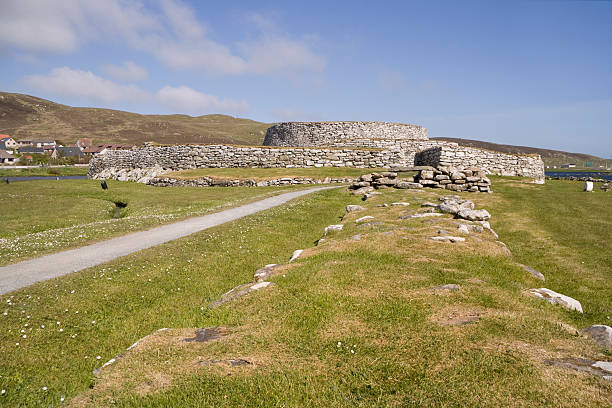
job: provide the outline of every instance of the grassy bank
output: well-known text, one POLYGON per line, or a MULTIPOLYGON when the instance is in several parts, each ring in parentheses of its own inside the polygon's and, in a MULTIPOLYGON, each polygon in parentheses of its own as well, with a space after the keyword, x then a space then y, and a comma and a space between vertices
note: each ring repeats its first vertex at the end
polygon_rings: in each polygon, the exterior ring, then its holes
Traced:
POLYGON ((0 169, 0 177, 13 177, 36 176, 64 176, 83 175, 87 175, 88 169, 87 167, 39 167, 37 168, 13 169, 0 169))
POLYGON ((492 225, 513 253, 510 257, 489 232, 471 233, 463 244, 436 243, 428 239, 442 229, 456 236, 457 222, 449 216, 401 220, 400 215, 417 212, 424 201, 435 201, 442 191, 415 192, 393 189, 365 203, 341 190, 323 191, 280 207, 58 279, 45 282, 0 298, 7 314, 0 317, 0 346, 6 355, 0 364, 0 387, 7 390, 1 401, 8 405, 47 406, 66 398, 71 406, 195 407, 200 406, 543 406, 610 406, 612 383, 585 374, 546 365, 546 360, 565 357, 612 359, 610 355, 574 330, 593 323, 606 323, 612 307, 609 228, 612 218, 609 193, 581 193, 569 182, 549 182, 543 186, 524 184, 515 180, 494 179, 495 194, 464 194, 493 214, 492 225), (232 287, 251 280, 255 270, 268 263, 284 263, 297 248, 307 248, 303 256, 270 279, 274 285, 213 310, 207 305, 232 287), (584 304, 584 316, 524 295, 524 289, 544 286, 520 268, 517 262, 528 264, 546 274, 546 287, 574 296, 584 304), (224 336, 214 342, 184 342, 194 336, 194 327, 220 326, 224 336), (147 338, 94 379, 90 372, 123 351, 138 339, 166 326, 171 328, 147 338), (321 245, 314 247, 327 224, 344 223, 344 230, 329 234, 321 245), (367 210, 349 214, 343 221, 345 204, 363 204, 367 210), (431 289, 450 282, 461 286, 458 292, 431 289), (371 215, 375 224, 358 226, 356 218, 371 215), (225 361, 242 359, 252 364, 233 366, 225 361), (410 202, 409 206, 376 206, 399 201, 410 202))
POLYGON ((0 265, 35 256, 77 246, 133 231, 227 208, 274 194, 281 189, 273 187, 259 188, 160 188, 127 182, 108 181, 109 190, 101 190, 99 180, 72 180, 50 181, 37 181, 17 182, 8 184, 0 183, 0 251, 0 265), (124 203, 128 206, 119 210, 115 203, 124 203))

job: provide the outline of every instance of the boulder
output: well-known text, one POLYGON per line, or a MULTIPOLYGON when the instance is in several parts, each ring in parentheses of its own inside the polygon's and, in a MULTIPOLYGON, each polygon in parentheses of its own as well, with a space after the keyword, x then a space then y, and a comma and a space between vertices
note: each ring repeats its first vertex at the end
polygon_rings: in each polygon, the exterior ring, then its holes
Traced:
POLYGON ((324 235, 326 235, 331 231, 340 231, 343 229, 344 225, 342 224, 338 224, 334 225, 330 225, 324 228, 324 235))
POLYGON ((368 182, 368 183, 372 181, 372 175, 370 174, 365 174, 360 176, 359 180, 363 182, 368 182))
POLYGON ((603 347, 608 349, 612 349, 612 327, 605 325, 593 325, 582 330, 586 334, 592 339, 599 345, 603 347))
POLYGON ((581 313, 583 313, 582 307, 580 302, 570 297, 556 292, 546 288, 535 288, 530 290, 527 292, 531 295, 544 300, 552 304, 557 304, 562 306, 570 310, 575 310, 581 313))
POLYGON ((376 179, 373 184, 382 185, 394 186, 397 182, 396 180, 388 177, 383 177, 376 179))
POLYGON ((460 211, 460 209, 459 205, 455 202, 445 201, 437 206, 438 209, 443 213, 447 213, 455 215, 456 214, 460 211))
POLYGON ((392 172, 386 171, 388 172, 383 172, 381 173, 383 177, 392 178, 396 178, 398 174, 394 172, 392 172))
POLYGON ((485 221, 491 218, 490 214, 485 209, 478 210, 472 210, 467 208, 463 208, 457 213, 457 217, 465 219, 472 221, 485 221))
POLYGON ((346 208, 346 213, 348 213, 356 211, 361 211, 366 209, 362 206, 358 205, 347 205, 346 208))
POLYGON ((289 261, 289 263, 290 263, 299 257, 303 252, 302 248, 294 251, 289 261))
POLYGON ((418 189, 423 188, 423 185, 419 183, 416 183, 404 181, 398 181, 395 185, 396 188, 403 189, 418 189))

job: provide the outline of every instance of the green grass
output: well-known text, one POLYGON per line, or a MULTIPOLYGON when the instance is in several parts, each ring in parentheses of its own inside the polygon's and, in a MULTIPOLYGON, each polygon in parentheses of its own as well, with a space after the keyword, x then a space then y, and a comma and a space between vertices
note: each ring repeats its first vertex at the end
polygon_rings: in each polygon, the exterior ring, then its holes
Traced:
POLYGON ((14 169, 0 169, 0 177, 12 177, 35 176, 64 176, 83 175, 87 175, 88 167, 40 167, 38 168, 14 169))
POLYGON ((564 329, 563 324, 581 328, 592 323, 605 323, 610 306, 610 227, 609 194, 575 192, 576 183, 548 182, 544 187, 494 178, 494 194, 464 194, 493 213, 492 225, 514 253, 508 258, 488 233, 471 234, 465 244, 437 244, 427 240, 441 228, 452 231, 456 221, 449 218, 401 220, 399 214, 417 211, 421 202, 435 200, 440 190, 417 193, 392 189, 366 203, 340 189, 320 192, 264 212, 95 267, 0 297, 6 316, 0 315, 0 345, 2 352, 0 388, 8 390, 1 401, 8 406, 55 406, 63 395, 76 406, 184 407, 211 406, 303 406, 328 407, 361 406, 610 406, 612 384, 597 378, 544 365, 544 359, 564 356, 612 359, 593 343, 564 329), (271 280, 275 285, 214 310, 206 306, 232 287, 251 280, 254 270, 268 263, 284 263, 297 248, 311 248, 293 265, 271 280), (523 290, 542 284, 516 266, 519 261, 542 271, 547 277, 546 287, 575 296, 584 304, 585 316, 525 296, 523 290), (185 343, 181 339, 193 335, 192 327, 223 326, 229 335, 211 343, 185 343), (94 379, 90 372, 140 338, 162 327, 174 328, 146 340, 94 379), (246 367, 200 366, 197 361, 243 357, 255 364, 246 367), (467 313, 481 313, 479 322, 457 327, 440 325, 445 319, 467 313), (343 222, 345 230, 328 235, 325 242, 312 249, 326 225, 343 222), (435 294, 428 289, 447 282, 462 285, 459 293, 435 294), (368 214, 385 224, 358 228, 354 220, 368 214), (365 205, 368 209, 340 220, 348 203, 365 205), (394 201, 409 201, 409 207, 377 207, 394 201), (356 233, 363 234, 361 242, 347 240, 356 233), (573 269, 584 261, 584 270, 573 269))
POLYGON ((515 183, 499 183, 495 189, 504 199, 493 206, 491 210, 504 216, 494 218, 492 225, 498 232, 502 240, 508 244, 517 260, 542 272, 548 278, 545 286, 582 301, 585 315, 573 315, 575 324, 582 326, 598 323, 612 325, 612 259, 612 243, 610 232, 612 228, 612 194, 599 190, 589 193, 582 192, 583 183, 563 180, 552 180, 540 187, 525 185, 519 188, 515 183))
POLYGON ((0 226, 0 265, 59 250, 77 246, 133 231, 219 210, 265 197, 283 190, 277 187, 253 188, 244 187, 228 188, 162 188, 127 182, 107 181, 110 189, 103 191, 98 180, 68 180, 36 181, 16 182, 8 184, 0 183, 0 226), (115 201, 125 202, 129 205, 117 214, 122 218, 114 219, 115 201))
MULTIPOLYGON (((249 179, 260 180, 273 179, 287 177, 299 177, 323 179, 327 177, 334 178, 346 177, 353 178, 357 178, 362 175, 376 171, 377 173, 386 170, 379 168, 370 169, 366 168, 332 167, 323 167, 319 168, 206 168, 192 169, 174 172, 168 174, 165 176, 182 179, 187 179, 207 177, 234 179, 249 179)), ((400 174, 400 177, 405 175, 400 174)))

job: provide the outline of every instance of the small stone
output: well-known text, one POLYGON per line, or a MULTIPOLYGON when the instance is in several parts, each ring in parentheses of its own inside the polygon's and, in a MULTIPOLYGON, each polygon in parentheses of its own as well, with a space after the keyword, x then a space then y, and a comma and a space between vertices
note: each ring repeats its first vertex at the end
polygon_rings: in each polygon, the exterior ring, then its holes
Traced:
POLYGON ((299 257, 303 252, 302 248, 294 251, 289 261, 289 263, 290 263, 299 257))
POLYGON ((393 206, 406 206, 411 205, 407 202, 394 202, 390 204, 393 206))
POLYGON ((364 222, 368 220, 374 219, 374 217, 372 216, 364 216, 360 218, 359 218, 354 222, 358 224, 364 222))
POLYGON ((444 214, 438 213, 416 213, 418 214, 414 214, 402 216, 398 217, 401 219, 421 218, 428 217, 434 217, 441 216, 444 214))
POLYGON ((599 345, 603 347, 608 349, 612 349, 612 327, 605 325, 593 325, 582 330, 585 333, 599 345))
POLYGON ((484 221, 489 220, 491 216, 487 211, 483 209, 479 210, 472 210, 465 208, 457 212, 457 217, 473 221, 484 221))
POLYGON ((344 225, 342 224, 337 224, 335 225, 331 225, 327 226, 324 230, 324 235, 326 235, 331 231, 340 231, 343 229, 344 225))
POLYGON ((399 181, 395 184, 395 188, 402 189, 419 189, 423 188, 423 185, 419 183, 403 181, 399 181))
POLYGON ((362 237, 362 234, 357 234, 350 237, 350 240, 355 241, 360 241, 362 237))
POLYGON ((469 234, 469 232, 468 225, 464 224, 459 224, 457 229, 458 231, 459 232, 465 234, 469 234))
POLYGON ((433 287, 433 290, 441 290, 456 291, 460 290, 460 286, 456 284, 443 284, 445 285, 441 285, 433 287))
POLYGON ((435 241, 442 242, 450 242, 454 243, 459 242, 465 242, 465 238, 461 237, 457 237, 451 236, 445 235, 447 236, 443 236, 431 237, 430 239, 435 241))
POLYGON ((525 265, 521 264, 518 265, 536 278, 541 280, 545 282, 545 278, 543 274, 536 270, 525 265))
POLYGON ((366 209, 362 206, 358 205, 347 205, 346 208, 346 213, 348 213, 356 211, 361 211, 366 209))
POLYGON ((538 298, 545 300, 550 303, 554 304, 558 304, 570 310, 575 310, 581 313, 583 313, 582 307, 580 302, 570 297, 556 292, 546 288, 535 288, 528 291, 529 294, 538 298))

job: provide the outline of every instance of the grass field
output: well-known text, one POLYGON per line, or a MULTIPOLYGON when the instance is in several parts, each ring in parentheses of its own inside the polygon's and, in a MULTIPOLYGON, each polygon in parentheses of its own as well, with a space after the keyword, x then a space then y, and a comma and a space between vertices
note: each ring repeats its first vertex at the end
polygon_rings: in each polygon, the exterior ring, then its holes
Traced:
POLYGON ((88 169, 87 167, 40 167, 38 168, 14 169, 0 169, 0 178, 5 177, 41 176, 62 176, 83 175, 87 175, 88 169))
POLYGON ((99 180, 71 180, 49 181, 45 180, 0 184, 0 264, 12 263, 18 260, 77 246, 132 231, 139 230, 189 217, 227 208, 271 195, 282 190, 274 187, 256 188, 241 187, 233 188, 160 188, 134 183, 108 181, 109 188, 106 192, 100 188, 99 180), (119 211, 114 202, 126 203, 127 207, 119 211))
MULTIPOLYGON (((166 174, 165 176, 180 179, 191 179, 205 177, 210 177, 218 179, 244 179, 263 180, 276 179, 286 177, 295 177, 316 178, 323 179, 327 177, 333 178, 345 177, 356 178, 363 174, 374 172, 386 171, 380 168, 362 168, 336 167, 322 167, 320 168, 206 168, 192 169, 174 172, 166 174)), ((401 178, 405 174, 399 174, 401 178)))
POLYGON ((581 193, 581 184, 555 180, 542 186, 494 178, 494 194, 464 194, 492 213, 491 224, 513 253, 510 257, 488 232, 471 233, 465 243, 443 244, 427 240, 441 229, 455 232, 457 223, 448 216, 400 220, 399 215, 420 211, 421 202, 437 200, 440 189, 419 193, 403 190, 381 190, 384 194, 364 203, 340 189, 316 193, 283 206, 61 278, 0 297, 6 314, 0 317, 0 346, 5 354, 0 366, 0 387, 6 390, 0 401, 8 406, 50 406, 65 398, 68 406, 192 407, 207 406, 313 406, 317 407, 372 406, 611 406, 612 382, 545 364, 550 358, 581 357, 611 360, 612 355, 575 332, 593 323, 610 324, 612 293, 610 228, 612 215, 608 210, 612 195, 601 192, 581 193), (307 248, 302 257, 271 279, 274 285, 213 310, 208 304, 234 286, 250 281, 255 270, 269 263, 285 263, 293 250, 307 248), (545 286, 581 300, 584 316, 524 295, 527 288, 544 286, 517 266, 520 261, 545 274, 545 286), (223 338, 204 343, 183 341, 194 336, 194 327, 220 326, 223 338), (166 326, 171 329, 150 336, 94 378, 91 371, 122 352, 136 340, 166 326), (326 225, 339 223, 346 226, 315 247, 326 225), (461 285, 459 292, 435 291, 431 287, 451 282, 461 285), (345 204, 362 204, 366 209, 343 217, 345 204), (370 214, 378 224, 358 226, 355 220, 370 214), (236 366, 222 362, 229 359, 245 359, 252 364, 236 366), (409 206, 378 207, 377 204, 407 201, 409 206), (455 325, 461 319, 477 320, 469 324, 455 325), (349 238, 361 233, 359 242, 349 238))

